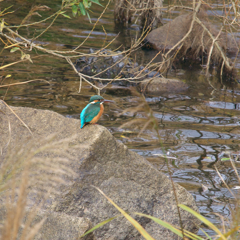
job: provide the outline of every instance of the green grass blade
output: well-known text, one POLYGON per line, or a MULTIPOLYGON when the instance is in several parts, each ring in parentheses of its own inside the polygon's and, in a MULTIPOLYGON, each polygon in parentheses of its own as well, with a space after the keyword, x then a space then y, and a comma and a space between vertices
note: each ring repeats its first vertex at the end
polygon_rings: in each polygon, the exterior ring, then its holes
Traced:
POLYGON ((200 228, 202 232, 206 235, 207 239, 212 240, 212 238, 206 233, 208 232, 206 232, 201 228, 200 228))
MULTIPOLYGON (((183 237, 182 235, 182 231, 179 229, 175 227, 169 223, 166 222, 162 220, 152 216, 140 213, 135 212, 134 214, 146 217, 154 221, 160 225, 168 229, 174 233, 181 237, 183 237)), ((185 236, 186 236, 194 240, 202 240, 204 239, 200 237, 195 234, 190 232, 186 230, 184 230, 184 232, 185 236)))
POLYGON ((176 234, 181 237, 183 237, 182 234, 182 232, 181 231, 170 224, 164 221, 157 218, 153 217, 149 215, 144 214, 136 212, 134 212, 134 214, 146 217, 154 221, 160 225, 170 230, 176 234))
POLYGON ((86 9, 86 13, 90 23, 92 23, 91 18, 87 10, 86 9))
POLYGON ((89 230, 80 237, 81 238, 92 232, 97 229, 103 226, 114 219, 120 216, 121 215, 117 216, 116 216, 108 219, 98 224, 89 230))
POLYGON ((123 216, 134 226, 145 239, 150 240, 154 240, 154 238, 152 238, 144 228, 134 219, 129 215, 122 209, 116 204, 98 188, 96 186, 95 188, 113 205, 118 211, 120 211, 123 216))
POLYGON ((216 226, 204 217, 195 211, 188 207, 182 204, 179 204, 178 206, 187 211, 196 217, 209 227, 217 233, 221 238, 219 239, 227 240, 226 238, 216 226))

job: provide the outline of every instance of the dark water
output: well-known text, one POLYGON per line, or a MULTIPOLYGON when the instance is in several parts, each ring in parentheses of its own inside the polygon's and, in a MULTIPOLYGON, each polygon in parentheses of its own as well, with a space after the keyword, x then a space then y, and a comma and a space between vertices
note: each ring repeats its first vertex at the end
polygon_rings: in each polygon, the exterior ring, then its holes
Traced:
MULTIPOLYGON (((238 190, 232 189, 240 184, 229 161, 223 162, 222 158, 227 156, 224 152, 238 154, 240 140, 239 136, 240 94, 239 84, 222 84, 214 74, 207 80, 202 69, 183 64, 181 69, 169 72, 168 77, 174 77, 183 80, 189 85, 189 89, 183 94, 167 94, 159 96, 145 96, 146 101, 151 108, 159 124, 158 129, 165 151, 170 153, 173 158, 169 160, 172 173, 174 180, 184 187, 193 195, 202 214, 220 227, 221 221, 214 213, 229 217, 231 213, 227 205, 233 198, 214 169, 216 164, 222 176, 233 192, 239 195, 238 190), (208 191, 203 191, 202 184, 208 187, 208 191)), ((25 62, 17 64, 4 70, 1 75, 11 74, 10 78, 0 80, 0 84, 6 84, 35 79, 43 79, 49 82, 39 81, 7 88, 0 88, 0 95, 9 105, 30 107, 53 110, 68 117, 78 118, 81 111, 86 104, 90 96, 96 93, 94 89, 84 82, 80 93, 78 93, 79 81, 77 76, 65 60, 38 53, 32 53, 33 63, 25 62)), ((164 153, 158 143, 158 139, 154 130, 150 126, 138 137, 138 133, 143 125, 139 125, 136 129, 132 126, 126 129, 118 128, 124 123, 137 118, 144 119, 144 112, 133 113, 129 112, 119 116, 122 111, 128 108, 138 106, 142 99, 137 95, 124 91, 115 92, 110 85, 108 90, 104 90, 101 94, 107 99, 115 100, 115 104, 106 105, 104 115, 98 123, 106 126, 116 138, 126 144, 129 148, 143 156, 151 162, 160 170, 168 174, 164 158, 155 155, 164 153)), ((47 48, 52 48, 60 50, 70 50, 84 40, 89 33, 93 25, 89 23, 87 17, 80 17, 69 19, 60 17, 47 33, 40 38, 38 43, 43 45, 47 48)), ((139 35, 139 24, 134 24, 126 28, 118 28, 114 25, 113 12, 113 3, 94 30, 91 36, 81 49, 82 52, 88 52, 89 48, 100 49, 118 35, 117 39, 109 47, 114 50, 120 46, 120 50, 129 49, 132 39, 139 35), (104 34, 103 25, 108 36, 104 34)), ((20 3, 25 2, 17 9, 15 18, 5 19, 12 24, 22 21, 28 8, 32 5, 32 1, 17 1, 20 3)), ((138 62, 142 64, 146 63, 154 56, 154 52, 138 49, 135 54, 138 62)), ((19 60, 20 52, 11 53, 5 49, 0 56, 3 64, 19 60)), ((39 27, 46 27, 50 22, 36 27, 30 27, 18 31, 29 38, 41 32, 39 27)), ((54 2, 45 2, 51 8, 50 12, 41 12, 43 17, 53 13, 60 5, 54 2)), ((172 14, 167 13, 163 15, 163 23, 180 14, 176 9, 172 14)), ((95 6, 91 15, 94 24, 101 11, 101 8, 95 6)), ((213 13, 209 10, 209 14, 216 25, 221 25, 214 17, 213 13)), ((240 71, 240 59, 236 58, 236 64, 238 75, 240 71)), ((221 14, 221 4, 215 1, 221 14)), ((33 16, 31 20, 40 20, 38 16, 33 16)), ((235 31, 235 36, 240 37, 239 31, 235 31)), ((43 4, 42 0, 36 3, 43 4)), ((210 231, 205 229, 209 233, 214 234, 210 231)))

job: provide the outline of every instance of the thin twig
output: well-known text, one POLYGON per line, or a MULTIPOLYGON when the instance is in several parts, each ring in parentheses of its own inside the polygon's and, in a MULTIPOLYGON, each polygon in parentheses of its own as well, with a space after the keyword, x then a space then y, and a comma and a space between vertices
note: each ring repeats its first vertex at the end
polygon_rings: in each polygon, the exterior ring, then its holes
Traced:
MULTIPOLYGON (((218 42, 215 41, 215 45, 219 51, 221 55, 224 62, 229 70, 232 70, 233 67, 231 66, 227 57, 226 57, 218 43, 218 42)), ((201 25, 208 34, 210 38, 214 41, 215 38, 214 37, 208 29, 202 22, 198 17, 195 17, 195 21, 201 25)))
POLYGON ((78 93, 82 92, 81 91, 82 83, 82 76, 79 76, 80 80, 79 86, 79 90, 78 93))
POLYGON ((218 170, 216 166, 214 166, 217 173, 220 178, 226 187, 235 199, 236 199, 236 197, 230 189, 223 178, 222 177, 218 170))
POLYGON ((222 26, 217 36, 215 36, 217 37, 213 39, 212 44, 209 51, 208 57, 206 70, 206 74, 208 74, 210 65, 210 61, 211 59, 212 53, 215 43, 218 39, 221 33, 222 33, 223 27, 224 26, 222 26))
POLYGON ((94 25, 92 29, 88 35, 81 44, 80 44, 73 50, 72 51, 72 52, 77 50, 78 49, 88 40, 96 26, 99 21, 100 20, 107 9, 111 1, 112 0, 109 0, 101 14, 94 25))
POLYGON ((79 72, 77 70, 75 66, 72 62, 70 58, 66 57, 65 59, 66 59, 68 63, 72 66, 73 70, 77 73, 79 77, 85 81, 90 85, 96 89, 98 89, 96 90, 102 89, 100 88, 88 81, 85 77, 87 75, 82 74, 79 72))
POLYGON ((33 137, 33 133, 32 132, 29 128, 23 121, 12 109, 5 101, 1 100, 0 101, 4 104, 8 107, 8 108, 19 120, 28 130, 31 134, 33 137))
POLYGON ((35 79, 33 80, 32 80, 21 82, 9 84, 4 85, 0 85, 0 88, 5 87, 7 87, 12 86, 25 84, 30 82, 39 81, 43 81, 48 83, 49 85, 50 83, 50 82, 44 79, 35 79))

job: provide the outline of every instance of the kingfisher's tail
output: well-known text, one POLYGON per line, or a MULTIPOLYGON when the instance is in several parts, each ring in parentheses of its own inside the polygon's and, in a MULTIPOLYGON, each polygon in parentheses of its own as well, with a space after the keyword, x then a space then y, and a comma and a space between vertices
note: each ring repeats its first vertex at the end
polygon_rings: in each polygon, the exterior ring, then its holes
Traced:
POLYGON ((81 124, 80 128, 82 129, 85 125, 85 122, 83 118, 82 119, 80 115, 81 124))
POLYGON ((82 126, 80 127, 81 129, 87 125, 90 124, 86 122, 80 125, 82 126))

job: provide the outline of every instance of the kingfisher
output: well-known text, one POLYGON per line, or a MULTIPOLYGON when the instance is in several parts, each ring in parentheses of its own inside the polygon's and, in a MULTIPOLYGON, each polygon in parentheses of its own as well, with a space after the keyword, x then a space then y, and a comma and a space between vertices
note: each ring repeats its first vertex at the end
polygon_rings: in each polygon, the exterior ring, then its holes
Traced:
POLYGON ((106 102, 112 102, 114 101, 106 100, 101 96, 97 95, 95 95, 91 97, 88 104, 87 105, 82 111, 80 115, 81 123, 81 128, 82 128, 89 123, 94 124, 98 121, 103 113, 104 109, 103 103, 106 102))

